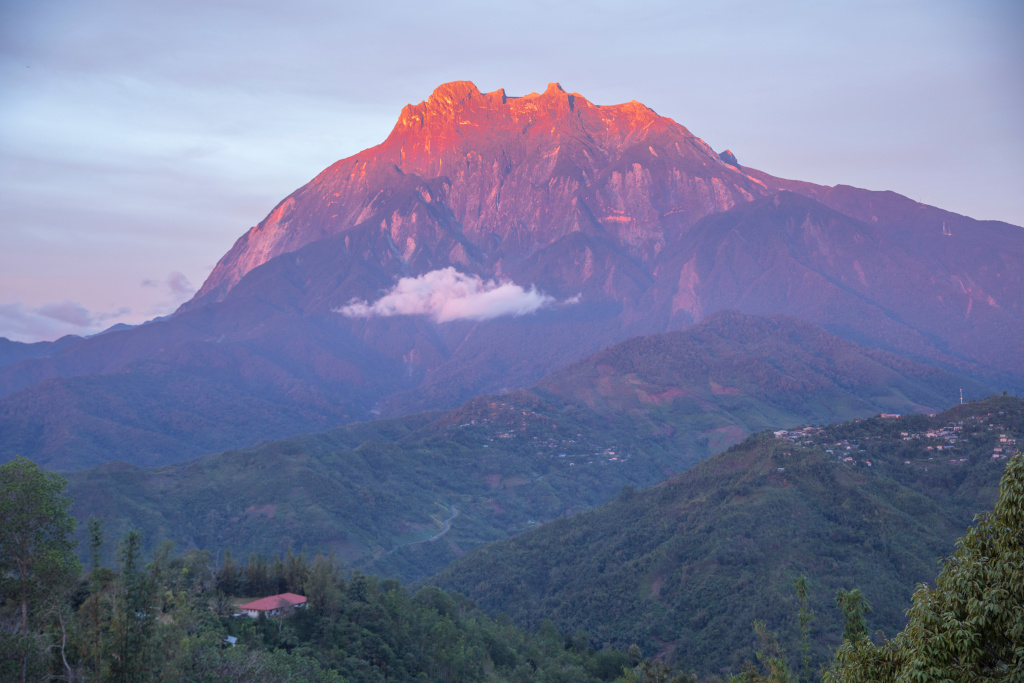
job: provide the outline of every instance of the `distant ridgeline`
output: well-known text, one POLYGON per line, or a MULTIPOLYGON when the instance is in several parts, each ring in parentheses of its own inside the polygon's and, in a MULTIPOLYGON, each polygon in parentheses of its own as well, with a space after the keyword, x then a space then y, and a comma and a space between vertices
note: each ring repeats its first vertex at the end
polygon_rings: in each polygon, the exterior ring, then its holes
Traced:
POLYGON ((860 588, 872 607, 867 624, 892 636, 903 626, 915 583, 935 580, 938 559, 949 554, 975 514, 991 509, 1006 460, 1024 438, 1024 400, 1002 396, 965 404, 935 416, 878 417, 828 426, 756 434, 661 485, 640 492, 628 487, 610 504, 484 547, 459 559, 430 582, 463 593, 485 609, 507 613, 516 623, 533 627, 550 618, 562 632, 586 631, 594 642, 626 647, 637 642, 642 650, 707 674, 738 673, 746 660, 754 658, 753 620, 762 619, 778 634, 792 664, 799 656, 795 576, 808 576, 815 668, 840 642, 841 618, 834 601, 838 589, 860 588))

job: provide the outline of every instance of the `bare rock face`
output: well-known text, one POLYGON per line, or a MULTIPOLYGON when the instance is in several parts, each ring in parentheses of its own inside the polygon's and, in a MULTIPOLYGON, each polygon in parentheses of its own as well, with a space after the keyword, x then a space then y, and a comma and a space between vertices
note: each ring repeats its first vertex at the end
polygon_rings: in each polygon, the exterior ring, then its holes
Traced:
POLYGON ((684 230, 704 216, 769 193, 779 185, 749 176, 724 161, 705 143, 682 126, 637 102, 600 107, 552 82, 543 93, 511 98, 502 90, 482 94, 471 82, 453 82, 439 86, 425 102, 405 106, 390 136, 381 144, 338 162, 280 203, 261 223, 244 234, 220 262, 187 309, 221 299, 248 272, 276 256, 332 235, 359 232, 378 232, 388 253, 407 267, 418 262, 435 267, 447 265, 492 271, 499 259, 505 269, 575 231, 621 243, 632 257, 648 262, 665 244, 667 232, 684 230))
POLYGON ((720 153, 719 152, 719 156, 722 161, 738 169, 740 166, 737 159, 731 150, 727 149, 720 153))

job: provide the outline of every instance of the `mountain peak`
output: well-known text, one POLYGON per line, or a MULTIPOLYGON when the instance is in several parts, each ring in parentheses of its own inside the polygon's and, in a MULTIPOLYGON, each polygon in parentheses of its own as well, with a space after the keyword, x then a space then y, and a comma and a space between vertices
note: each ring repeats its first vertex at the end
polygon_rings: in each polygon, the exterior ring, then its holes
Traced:
POLYGON ((705 215, 766 194, 768 186, 725 164, 709 146, 681 125, 634 100, 623 104, 597 105, 551 81, 543 92, 511 97, 502 88, 485 94, 472 81, 454 81, 437 86, 425 101, 405 106, 386 141, 332 165, 281 203, 231 249, 187 307, 221 299, 248 272, 276 256, 295 251, 309 243, 356 229, 388 235, 374 259, 399 255, 401 272, 452 265, 489 267, 501 259, 505 268, 572 232, 603 233, 626 244, 634 256, 647 261, 663 246, 666 215, 673 228, 686 227, 705 215), (655 196, 648 192, 651 186, 665 188, 655 196))
MULTIPOLYGON (((424 102, 405 105, 388 140, 380 146, 367 151, 392 150, 396 143, 401 145, 408 156, 408 146, 426 134, 435 137, 479 141, 515 131, 526 135, 531 128, 546 128, 550 137, 565 131, 590 135, 600 142, 620 144, 633 132, 660 123, 662 127, 689 136, 686 129, 635 100, 617 105, 595 105, 578 93, 569 93, 557 82, 550 82, 542 93, 533 92, 523 96, 508 96, 503 88, 484 94, 472 81, 455 81, 439 85, 424 102), (478 128, 482 136, 475 136, 472 126, 478 128)), ((438 149, 432 146, 429 150, 435 157, 438 149)))
POLYGON ((473 82, 469 81, 454 81, 442 84, 435 89, 427 100, 428 104, 438 106, 443 104, 452 105, 463 102, 472 98, 481 96, 481 92, 473 82))
POLYGON ((722 161, 737 168, 740 168, 740 164, 734 154, 730 149, 727 149, 722 152, 719 155, 722 161))

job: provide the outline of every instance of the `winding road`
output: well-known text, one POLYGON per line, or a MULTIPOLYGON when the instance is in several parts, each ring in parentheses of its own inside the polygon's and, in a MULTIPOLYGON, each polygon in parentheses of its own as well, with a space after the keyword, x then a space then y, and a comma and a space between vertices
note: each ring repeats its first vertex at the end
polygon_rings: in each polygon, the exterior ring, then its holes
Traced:
POLYGON ((401 548, 428 542, 436 541, 448 532, 451 528, 451 522, 460 514, 455 506, 451 504, 450 508, 451 516, 443 521, 443 529, 435 535, 427 539, 407 543, 398 545, 388 551, 384 556, 390 555, 401 548))
POLYGON ((441 537, 450 530, 452 521, 457 517, 459 513, 455 506, 450 505, 451 516, 444 521, 442 531, 427 540, 428 541, 435 541, 441 537))

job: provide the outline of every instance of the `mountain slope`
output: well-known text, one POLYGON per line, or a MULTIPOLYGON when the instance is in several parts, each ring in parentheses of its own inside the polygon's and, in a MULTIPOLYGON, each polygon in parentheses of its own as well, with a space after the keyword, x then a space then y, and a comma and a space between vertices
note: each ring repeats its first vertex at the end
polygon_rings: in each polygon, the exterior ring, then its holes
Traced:
POLYGON ((106 518, 111 535, 136 526, 152 539, 169 538, 186 547, 281 553, 290 547, 329 551, 358 566, 411 579, 428 576, 471 547, 511 535, 542 522, 602 504, 616 495, 623 485, 650 486, 760 429, 897 411, 925 410, 945 400, 962 383, 970 396, 981 396, 985 388, 953 375, 843 341, 801 322, 779 317, 766 320, 724 312, 687 331, 630 340, 553 376, 532 390, 476 399, 453 411, 357 424, 323 433, 295 437, 148 471, 119 462, 68 474, 75 516, 106 518), (839 362, 823 362, 815 355, 825 346, 839 362), (443 540, 423 542, 444 531, 443 540), (795 401, 794 387, 804 393, 795 401))
MULTIPOLYGON (((762 403, 774 406, 788 414, 766 415, 764 422, 752 426, 752 430, 785 423, 798 415, 803 422, 831 422, 850 414, 880 412, 934 412, 955 400, 964 379, 900 357, 848 342, 817 327, 786 316, 753 316, 734 311, 721 311, 685 331, 639 337, 623 342, 549 375, 535 389, 568 402, 579 402, 611 419, 668 403, 675 408, 686 401, 712 409, 740 410, 744 404, 762 403)), ((968 380, 969 395, 979 396, 985 389, 968 380)))
POLYGON ((461 592, 487 609, 507 612, 518 623, 535 624, 550 617, 566 633, 585 628, 598 642, 631 643, 707 673, 737 672, 745 659, 753 659, 752 619, 766 619, 791 655, 797 651, 795 576, 806 574, 811 586, 811 608, 817 612, 812 640, 818 661, 826 659, 843 628, 833 602, 837 589, 860 588, 873 606, 868 623, 893 635, 901 626, 915 583, 934 578, 937 561, 977 513, 992 506, 1004 460, 990 458, 1002 434, 1020 440, 1024 433, 1024 402, 1003 396, 961 406, 934 417, 878 418, 777 436, 760 433, 657 487, 641 492, 626 491, 605 507, 556 522, 465 555, 431 582, 461 592))
MULTIPOLYGON (((807 320, 852 340, 935 362, 970 367, 971 363, 1007 370, 1018 368, 1024 309, 1024 276, 1014 264, 1021 255, 1020 231, 1007 231, 1001 226, 975 222, 944 236, 936 215, 931 226, 882 224, 858 220, 801 195, 784 192, 707 218, 660 252, 655 267, 654 306, 670 304, 673 328, 726 307, 754 314, 781 312, 807 320)), ((889 220, 899 223, 900 213, 889 220)))
POLYGON ((0 336, 0 367, 8 365, 27 359, 43 357, 51 355, 81 339, 73 335, 67 335, 51 342, 42 342, 28 343, 12 341, 0 336))

